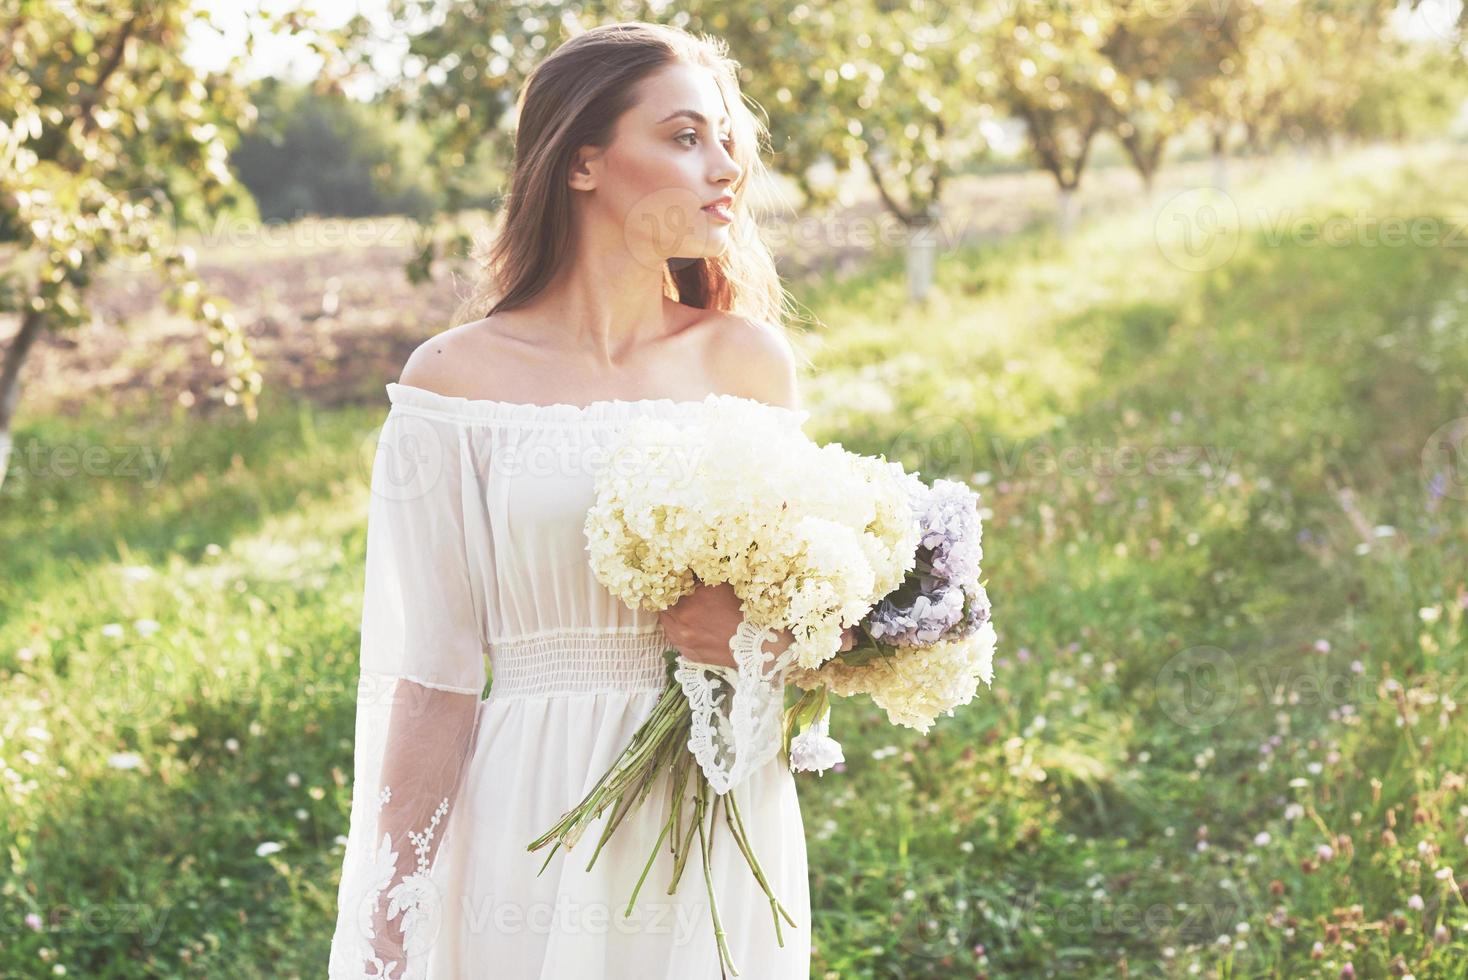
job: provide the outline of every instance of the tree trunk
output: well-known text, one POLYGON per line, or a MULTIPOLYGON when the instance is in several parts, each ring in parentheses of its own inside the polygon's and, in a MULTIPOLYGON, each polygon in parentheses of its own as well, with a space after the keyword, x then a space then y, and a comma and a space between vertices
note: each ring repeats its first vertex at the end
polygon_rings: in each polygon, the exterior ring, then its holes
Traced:
POLYGON ((1215 188, 1222 192, 1227 192, 1227 165, 1228 161, 1225 132, 1215 126, 1212 137, 1212 183, 1215 188))
POLYGON ((921 304, 927 300, 933 283, 940 225, 937 221, 930 219, 929 223, 911 227, 906 249, 906 265, 909 299, 915 303, 921 304))
POLYGON ((1057 217, 1057 228, 1062 239, 1068 237, 1074 228, 1078 210, 1075 198, 1076 187, 1072 186, 1062 186, 1059 190, 1059 195, 1057 217))
POLYGON ((20 394, 20 370, 31 348, 43 329, 44 321, 42 312, 28 308, 22 319, 20 328, 5 353, 4 361, 0 368, 0 487, 3 487, 13 449, 12 425, 20 394))
POLYGON ((1227 155, 1221 152, 1215 151, 1212 155, 1212 185, 1220 191, 1226 192, 1228 182, 1227 155))

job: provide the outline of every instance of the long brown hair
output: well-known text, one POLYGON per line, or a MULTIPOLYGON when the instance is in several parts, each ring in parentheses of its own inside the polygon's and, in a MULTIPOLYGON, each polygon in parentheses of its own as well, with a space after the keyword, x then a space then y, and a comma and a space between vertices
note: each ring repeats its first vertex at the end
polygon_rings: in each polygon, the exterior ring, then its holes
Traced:
POLYGON ((570 248, 572 200, 566 177, 574 154, 581 146, 608 146, 617 119, 632 106, 637 82, 677 61, 709 68, 722 92, 731 122, 732 154, 742 171, 732 185, 737 232, 720 256, 665 263, 664 294, 688 306, 730 312, 784 329, 787 312, 793 307, 777 273, 773 258, 749 212, 748 199, 752 189, 763 201, 773 201, 772 182, 759 153, 769 142, 768 131, 746 103, 737 78, 739 63, 728 56, 727 42, 720 38, 693 34, 675 27, 637 21, 600 25, 566 40, 532 70, 519 95, 514 157, 500 228, 491 241, 478 240, 473 257, 481 272, 473 291, 456 310, 455 324, 522 306, 546 288, 562 267, 570 248))

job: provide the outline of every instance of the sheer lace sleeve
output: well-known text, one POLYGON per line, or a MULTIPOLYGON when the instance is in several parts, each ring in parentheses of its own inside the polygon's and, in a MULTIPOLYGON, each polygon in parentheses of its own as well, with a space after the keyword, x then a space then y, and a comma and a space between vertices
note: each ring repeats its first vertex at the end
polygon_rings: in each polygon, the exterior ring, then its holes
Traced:
POLYGON ((678 657, 674 674, 690 704, 692 718, 688 747, 716 793, 724 794, 775 756, 781 747, 785 681, 795 653, 791 648, 778 655, 764 649, 764 644, 775 638, 775 630, 758 626, 745 619, 731 638, 730 647, 737 669, 678 657))
POLYGON ((383 978, 387 980, 422 977, 445 912, 434 861, 455 814, 456 797, 472 753, 485 681, 483 599, 470 568, 464 509, 477 483, 467 425, 393 408, 382 428, 371 473, 355 731, 352 804, 329 965, 330 978, 383 978))

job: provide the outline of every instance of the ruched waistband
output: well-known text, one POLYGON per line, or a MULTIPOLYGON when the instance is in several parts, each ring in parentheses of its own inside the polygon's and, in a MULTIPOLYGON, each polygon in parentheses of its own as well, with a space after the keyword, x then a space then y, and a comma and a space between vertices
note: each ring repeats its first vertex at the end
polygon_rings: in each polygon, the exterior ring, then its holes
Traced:
POLYGON ((643 631, 550 631, 527 636, 497 640, 491 644, 492 677, 489 698, 494 699, 601 693, 637 693, 661 691, 665 685, 667 640, 661 628, 643 631))

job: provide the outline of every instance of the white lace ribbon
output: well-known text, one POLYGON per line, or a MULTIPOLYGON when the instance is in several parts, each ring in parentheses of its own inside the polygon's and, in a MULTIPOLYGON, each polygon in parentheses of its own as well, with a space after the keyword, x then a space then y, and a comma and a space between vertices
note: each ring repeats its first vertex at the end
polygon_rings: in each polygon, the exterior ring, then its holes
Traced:
POLYGON ((795 652, 790 648, 778 655, 762 648, 777 632, 745 620, 740 623, 729 644, 737 669, 678 657, 674 674, 690 704, 692 719, 688 747, 716 793, 723 795, 776 755, 782 745, 785 678, 795 652))

